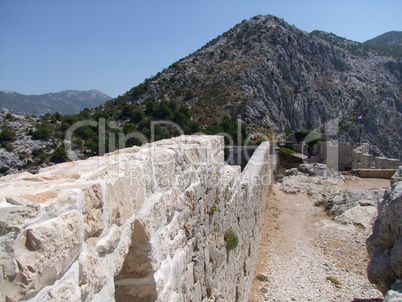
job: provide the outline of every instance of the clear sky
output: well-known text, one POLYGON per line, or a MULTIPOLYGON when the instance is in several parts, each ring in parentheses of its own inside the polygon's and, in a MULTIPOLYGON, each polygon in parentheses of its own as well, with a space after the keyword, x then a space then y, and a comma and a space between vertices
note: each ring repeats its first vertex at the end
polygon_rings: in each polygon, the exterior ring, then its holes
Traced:
POLYGON ((0 0, 0 89, 15 91, 24 94, 39 94, 70 89, 84 90, 97 89, 114 97, 123 93, 180 59, 195 51, 211 40, 242 21, 259 14, 272 14, 303 30, 310 32, 315 29, 327 31, 352 40, 362 42, 389 31, 394 30, 402 31, 402 0, 339 0, 335 1, 317 0, 281 0, 277 1, 265 0, 205 0, 201 1, 187 0, 114 0, 0 0))

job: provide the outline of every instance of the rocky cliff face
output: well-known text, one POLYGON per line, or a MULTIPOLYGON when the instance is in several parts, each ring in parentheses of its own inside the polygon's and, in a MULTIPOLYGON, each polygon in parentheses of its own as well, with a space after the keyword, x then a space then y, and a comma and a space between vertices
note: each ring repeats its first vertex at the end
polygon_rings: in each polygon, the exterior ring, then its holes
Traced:
POLYGON ((257 16, 236 26, 207 44, 199 50, 169 67, 153 78, 134 88, 117 100, 116 104, 140 103, 148 99, 177 99, 189 103, 201 124, 211 123, 227 115, 241 118, 256 130, 269 129, 280 132, 288 128, 293 130, 310 129, 321 127, 327 122, 338 118, 339 126, 338 139, 354 141, 369 141, 375 153, 398 158, 402 157, 400 151, 402 144, 402 103, 401 98, 402 64, 399 59, 380 55, 359 43, 354 42, 326 33, 317 31, 309 33, 300 30, 273 16, 257 16), (360 114, 364 116, 362 124, 357 121, 360 114))
MULTIPOLYGON (((368 275, 371 282, 375 284, 384 293, 391 289, 395 291, 388 294, 393 297, 398 291, 400 300, 402 297, 401 287, 402 277, 402 190, 402 182, 396 182, 393 186, 391 190, 380 204, 378 216, 373 229, 373 234, 368 238, 367 243, 368 250, 371 257, 371 261, 368 270, 368 275)), ((399 300, 388 300, 391 301, 401 301, 399 300)))

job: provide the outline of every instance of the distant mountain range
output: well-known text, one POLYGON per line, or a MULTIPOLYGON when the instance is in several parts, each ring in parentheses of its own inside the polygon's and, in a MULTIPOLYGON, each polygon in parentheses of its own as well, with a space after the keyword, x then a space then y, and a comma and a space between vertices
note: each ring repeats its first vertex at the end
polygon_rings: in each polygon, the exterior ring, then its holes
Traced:
POLYGON ((11 113, 18 113, 26 115, 42 115, 48 113, 53 113, 58 112, 62 114, 75 114, 86 108, 92 108, 101 105, 111 98, 111 97, 97 90, 82 91, 74 90, 66 90, 56 93, 49 93, 41 95, 25 95, 10 91, 0 90, 0 109, 3 111, 7 111, 11 113))
POLYGON ((390 31, 367 41, 363 44, 370 45, 397 45, 402 46, 402 31, 390 31))

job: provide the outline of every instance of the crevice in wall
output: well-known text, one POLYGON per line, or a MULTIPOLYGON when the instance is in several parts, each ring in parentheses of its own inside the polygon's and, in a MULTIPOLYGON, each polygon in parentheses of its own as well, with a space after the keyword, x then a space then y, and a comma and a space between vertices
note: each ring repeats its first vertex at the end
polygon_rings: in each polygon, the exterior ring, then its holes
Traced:
POLYGON ((149 302, 157 300, 156 284, 153 277, 153 271, 151 263, 151 245, 148 237, 143 227, 137 219, 134 223, 134 229, 131 238, 131 244, 127 255, 124 261, 121 271, 115 278, 115 302, 122 302, 135 301, 140 302, 149 302))

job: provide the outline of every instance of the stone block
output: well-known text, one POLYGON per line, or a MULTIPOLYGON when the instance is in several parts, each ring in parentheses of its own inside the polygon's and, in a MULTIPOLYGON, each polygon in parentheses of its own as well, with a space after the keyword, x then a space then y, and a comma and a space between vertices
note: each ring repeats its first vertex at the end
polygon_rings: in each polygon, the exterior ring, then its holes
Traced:
POLYGON ((14 206, 2 207, 0 213, 0 236, 6 234, 10 232, 19 232, 23 228, 24 222, 28 219, 32 219, 38 215, 38 207, 29 205, 27 206, 14 206))
MULTIPOLYGON (((12 243, 12 250, 10 255, 16 262, 15 274, 10 281, 13 283, 13 287, 18 287, 20 291, 11 293, 9 299, 17 299, 36 292, 57 280, 77 258, 82 248, 83 236, 82 231, 82 219, 77 211, 70 211, 56 218, 48 220, 44 222, 32 225, 21 231, 12 243)), ((2 284, 6 287, 1 290, 7 289, 7 284, 2 284)), ((7 267, 12 268, 6 264, 7 267)))
POLYGON ((105 265, 102 261, 97 255, 93 255, 86 253, 82 253, 79 258, 79 274, 78 278, 79 282, 79 286, 81 290, 81 295, 82 299, 89 301, 96 293, 100 292, 103 287, 107 282, 109 273, 105 267, 105 265))
POLYGON ((100 254, 105 254, 114 252, 120 240, 121 232, 121 231, 115 224, 109 231, 106 235, 99 240, 96 245, 96 251, 100 254))
POLYGON ((81 301, 81 293, 79 289, 78 280, 78 264, 76 261, 63 276, 53 284, 50 286, 45 287, 35 296, 28 301, 36 302, 40 302, 47 301, 45 302, 60 301, 81 301))
POLYGON ((97 237, 101 234, 105 226, 103 219, 103 198, 104 200, 101 184, 95 184, 83 189, 84 201, 84 211, 83 211, 85 222, 85 238, 97 237))
POLYGON ((133 197, 130 188, 130 181, 128 177, 122 177, 112 180, 114 181, 106 181, 106 189, 105 198, 108 215, 109 219, 108 224, 111 225, 115 224, 120 225, 124 224, 134 213, 133 197), (120 188, 127 188, 126 190, 120 188))

